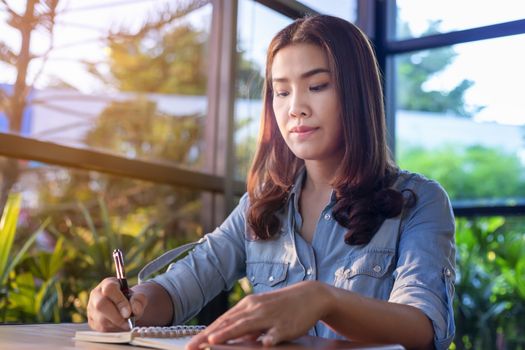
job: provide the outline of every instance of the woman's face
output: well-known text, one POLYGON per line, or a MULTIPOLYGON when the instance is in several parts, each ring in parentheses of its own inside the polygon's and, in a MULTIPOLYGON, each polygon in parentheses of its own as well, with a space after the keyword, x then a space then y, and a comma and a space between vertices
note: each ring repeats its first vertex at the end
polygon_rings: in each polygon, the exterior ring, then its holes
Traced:
POLYGON ((327 56, 323 50, 317 46, 309 44, 295 44, 280 49, 275 56, 271 69, 273 97, 273 110, 281 133, 290 150, 298 157, 306 161, 339 161, 344 151, 341 110, 333 74, 330 70, 327 56))

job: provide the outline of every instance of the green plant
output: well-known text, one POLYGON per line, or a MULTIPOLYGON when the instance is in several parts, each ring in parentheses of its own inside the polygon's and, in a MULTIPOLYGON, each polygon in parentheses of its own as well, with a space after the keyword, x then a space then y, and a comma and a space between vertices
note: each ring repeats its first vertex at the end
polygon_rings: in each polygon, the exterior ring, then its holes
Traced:
POLYGON ((64 239, 64 263, 62 269, 61 281, 64 297, 64 303, 63 308, 67 310, 60 321, 85 321, 88 292, 104 278, 115 274, 112 257, 112 250, 118 248, 123 249, 127 275, 131 285, 135 283, 138 272, 146 262, 161 254, 166 248, 166 241, 163 237, 163 233, 155 223, 147 223, 135 234, 123 233, 123 226, 127 225, 126 220, 112 216, 108 212, 106 205, 103 200, 99 197, 97 210, 89 210, 84 204, 79 204, 79 210, 83 213, 84 223, 79 222, 75 225, 70 221, 66 231, 60 231, 54 226, 50 226, 50 231, 59 239, 64 239))
POLYGON ((11 306, 9 312, 8 322, 61 322, 63 315, 63 295, 60 271, 63 267, 64 263, 63 259, 64 251, 62 238, 56 243, 52 252, 42 251, 34 251, 21 262, 21 272, 17 274, 14 284, 16 292, 11 294, 9 300, 11 306))
MULTIPOLYGON (((6 321, 19 320, 18 315, 35 314, 33 307, 34 303, 34 282, 31 275, 27 273, 17 273, 16 269, 35 240, 39 232, 47 225, 47 221, 42 224, 25 242, 18 252, 13 249, 15 238, 18 218, 20 210, 21 200, 20 194, 14 194, 9 196, 0 221, 0 317, 1 321, 5 323, 6 321)), ((21 317, 23 320, 27 317, 21 317)))
POLYGON ((461 218, 457 219, 458 277, 456 283, 455 316, 457 329, 455 343, 455 349, 525 349, 525 340, 522 335, 525 322, 525 220, 521 218, 490 217, 469 219, 461 218))

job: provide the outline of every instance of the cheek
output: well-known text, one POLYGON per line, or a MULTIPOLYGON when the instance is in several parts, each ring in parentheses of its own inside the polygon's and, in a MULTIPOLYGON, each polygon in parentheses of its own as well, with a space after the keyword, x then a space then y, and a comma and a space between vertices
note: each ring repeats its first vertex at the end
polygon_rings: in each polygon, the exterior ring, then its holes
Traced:
POLYGON ((287 117, 287 115, 286 108, 281 104, 273 102, 273 110, 276 121, 280 131, 281 131, 282 134, 286 127, 287 117))

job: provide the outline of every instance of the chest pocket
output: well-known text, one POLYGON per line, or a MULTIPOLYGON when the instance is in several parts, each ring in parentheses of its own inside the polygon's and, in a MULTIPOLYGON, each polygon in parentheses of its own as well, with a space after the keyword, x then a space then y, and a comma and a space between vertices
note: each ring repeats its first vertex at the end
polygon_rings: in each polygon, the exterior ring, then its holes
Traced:
POLYGON ((387 300, 393 285, 393 278, 392 274, 393 268, 394 252, 386 250, 384 251, 372 251, 364 252, 351 256, 347 259, 342 261, 340 265, 336 268, 334 275, 334 286, 356 292, 363 295, 380 299, 387 300))
POLYGON ((251 283, 252 284, 254 293, 258 293, 280 288, 284 287, 287 283, 288 263, 276 262, 247 262, 247 276, 251 283))

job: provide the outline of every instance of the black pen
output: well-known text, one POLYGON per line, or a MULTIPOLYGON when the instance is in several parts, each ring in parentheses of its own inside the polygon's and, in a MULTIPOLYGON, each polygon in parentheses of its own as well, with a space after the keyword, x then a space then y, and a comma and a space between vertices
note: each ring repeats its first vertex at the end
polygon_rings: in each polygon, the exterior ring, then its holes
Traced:
MULTIPOLYGON (((113 252, 113 257, 115 265, 116 272, 116 276, 119 282, 121 292, 123 293, 129 301, 131 297, 131 292, 128 286, 127 280, 125 276, 124 263, 123 255, 121 249, 115 249, 113 252)), ((127 320, 131 331, 135 326, 135 322, 132 311, 129 319, 127 320)))

